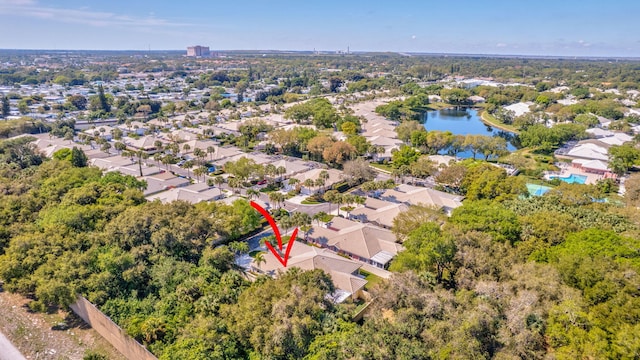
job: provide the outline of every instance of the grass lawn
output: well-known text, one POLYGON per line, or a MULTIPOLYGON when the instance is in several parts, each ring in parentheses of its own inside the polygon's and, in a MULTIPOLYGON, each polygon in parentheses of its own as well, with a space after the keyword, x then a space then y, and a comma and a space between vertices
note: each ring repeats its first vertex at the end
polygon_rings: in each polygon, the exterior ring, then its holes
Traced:
POLYGON ((428 108, 429 111, 445 109, 450 107, 454 105, 452 105, 442 102, 432 102, 434 103, 429 103, 428 108))
POLYGON ((317 201, 313 200, 309 200, 309 198, 307 198, 303 200, 302 199, 301 204, 308 205, 312 205, 321 204, 322 202, 317 201))
POLYGON ((487 111, 482 111, 481 116, 482 121, 486 124, 499 129, 509 131, 518 134, 519 132, 514 126, 506 124, 502 122, 497 119, 487 111))
POLYGON ((369 164, 371 165, 371 166, 390 173, 393 171, 393 167, 391 165, 387 164, 382 164, 373 162, 369 164))
POLYGON ((361 269, 360 274, 364 276, 367 281, 367 284, 366 284, 364 289, 369 290, 384 279, 374 274, 368 272, 361 269))
POLYGON ((353 312, 354 315, 359 313, 361 311, 367 306, 368 302, 361 300, 359 300, 356 307, 353 312))
POLYGON ((334 216, 335 215, 327 214, 324 216, 322 216, 319 220, 322 222, 328 222, 332 220, 334 216))

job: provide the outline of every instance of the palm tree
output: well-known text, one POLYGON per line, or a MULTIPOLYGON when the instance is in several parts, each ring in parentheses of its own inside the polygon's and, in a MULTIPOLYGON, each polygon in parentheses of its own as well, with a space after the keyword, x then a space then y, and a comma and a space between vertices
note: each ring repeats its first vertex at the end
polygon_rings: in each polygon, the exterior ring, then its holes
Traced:
POLYGON ((280 203, 282 203, 285 199, 285 195, 279 192, 275 191, 274 192, 270 192, 268 196, 270 201, 271 201, 279 208, 280 203))
POLYGON ((160 153, 158 152, 154 154, 153 158, 156 162, 158 166, 159 165, 162 159, 163 155, 160 153))
POLYGON ((286 167, 282 166, 280 166, 276 168, 275 174, 279 177, 278 181, 279 183, 282 179, 281 180, 282 175, 286 174, 287 170, 286 171, 286 167))
POLYGON ((120 142, 115 142, 114 145, 115 149, 117 150, 120 155, 124 149, 125 151, 126 149, 126 145, 124 143, 120 142))
POLYGON ((322 211, 319 212, 313 215, 313 220, 316 220, 318 225, 320 224, 320 220, 324 218, 328 215, 326 212, 322 211))
POLYGON ((234 241, 229 244, 229 248, 234 252, 236 256, 246 253, 249 251, 249 246, 247 242, 241 241, 234 241))
POLYGON ((228 185, 232 188, 234 192, 242 186, 242 181, 238 178, 233 177, 228 179, 228 185))
MULTIPOLYGON (((139 167, 139 172, 140 176, 143 176, 142 167, 142 160, 148 158, 148 154, 142 150, 138 150, 138 151, 127 152, 127 154, 133 157, 135 156, 137 158, 137 162, 139 167)), ((124 154, 121 156, 125 156, 124 153, 125 153, 123 150, 122 154, 124 154)))
MULTIPOLYGON (((331 204, 336 203, 338 203, 342 201, 342 194, 335 190, 329 190, 324 194, 323 199, 331 204)), ((338 217, 339 215, 339 210, 340 210, 338 205, 338 217)), ((331 206, 328 211, 331 212, 331 206)))
MULTIPOLYGON (((295 222, 292 216, 283 216, 279 221, 280 226, 283 228, 283 235, 288 233, 289 229, 296 226, 295 222)), ((296 240, 294 239, 290 239, 290 241, 292 240, 296 240)))
POLYGON ((216 151, 216 150, 214 146, 208 146, 206 150, 209 155, 210 153, 210 161, 213 161, 213 155, 216 151))
POLYGON ((246 190, 246 195, 250 201, 255 197, 256 198, 258 198, 260 194, 261 193, 257 190, 252 188, 250 188, 246 190))
POLYGON ((269 176, 272 181, 274 176, 277 170, 277 168, 272 164, 266 164, 264 168, 264 173, 268 176, 269 176))
POLYGON ((101 150, 108 154, 110 149, 111 149, 112 145, 108 142, 104 142, 101 147, 101 150))
POLYGON ((190 145, 186 144, 184 144, 183 147, 183 151, 184 153, 188 153, 191 148, 190 145))
POLYGON ((304 186, 307 187, 312 193, 312 189, 315 185, 315 183, 313 179, 307 178, 303 183, 304 186))
POLYGON ((300 180, 292 177, 288 179, 288 185, 292 187, 293 188, 298 184, 300 183, 300 180))
POLYGON ((330 178, 328 171, 324 170, 322 170, 319 174, 319 179, 323 179, 321 187, 322 186, 324 186, 329 178, 330 178))
POLYGON ((221 187, 219 186, 225 182, 225 179, 221 176, 217 176, 213 178, 213 182, 217 185, 215 186, 221 187))
POLYGON ((314 185, 320 189, 324 186, 326 182, 324 178, 319 177, 314 181, 314 185))
POLYGON ((198 158, 200 164, 202 164, 205 162, 203 161, 206 156, 206 155, 205 151, 201 149, 196 147, 193 152, 193 153, 196 158, 198 158))
POLYGON ((162 141, 158 140, 157 140, 155 141, 154 142, 154 146, 158 152, 162 151, 163 149, 163 145, 162 141))
POLYGON ((207 169, 205 167, 201 166, 193 170, 193 174, 196 176, 196 180, 199 181, 199 176, 202 175, 203 175, 203 181, 204 179, 204 175, 207 171, 207 169))
POLYGON ((189 160, 185 162, 183 166, 187 169, 188 174, 187 176, 189 179, 190 175, 190 170, 194 165, 194 164, 193 160, 189 160))
POLYGON ((309 214, 301 212, 294 212, 291 216, 292 221, 294 226, 299 227, 305 234, 306 236, 306 232, 309 231, 312 220, 311 216, 309 214))
POLYGON ((260 265, 266 263, 266 260, 263 252, 260 252, 256 254, 254 258, 254 262, 259 269, 260 267, 260 265))

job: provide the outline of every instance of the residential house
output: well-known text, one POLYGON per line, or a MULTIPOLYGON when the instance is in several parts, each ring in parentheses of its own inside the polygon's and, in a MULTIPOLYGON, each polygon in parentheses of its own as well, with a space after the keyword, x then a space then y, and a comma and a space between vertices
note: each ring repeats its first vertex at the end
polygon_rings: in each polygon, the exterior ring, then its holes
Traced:
POLYGON ((107 158, 95 158, 89 160, 89 164, 98 167, 106 172, 114 171, 118 171, 123 174, 137 177, 141 175, 140 173, 142 170, 142 176, 147 176, 159 173, 163 170, 154 166, 149 166, 145 164, 138 164, 137 160, 133 158, 118 156, 112 156, 107 158))
POLYGON ((215 153, 211 154, 206 154, 208 155, 207 159, 214 159, 212 160, 219 163, 217 164, 223 165, 227 161, 220 163, 221 160, 232 158, 244 154, 239 148, 232 146, 227 146, 223 147, 219 146, 215 146, 215 153))
POLYGON ((224 167, 225 164, 229 162, 233 162, 237 161, 242 158, 247 158, 253 160, 256 164, 261 165, 265 165, 275 160, 271 156, 261 153, 257 152, 251 153, 246 153, 240 152, 239 154, 216 161, 212 163, 218 167, 224 167))
POLYGON ((180 154, 185 158, 190 159, 194 159, 196 158, 194 154, 195 149, 201 149, 206 155, 205 159, 210 159, 212 155, 206 152, 209 147, 214 147, 217 151, 217 145, 215 141, 209 140, 191 140, 179 144, 180 150, 180 154))
POLYGON ((185 201, 194 204, 204 201, 208 202, 218 200, 225 197, 225 193, 220 189, 216 187, 210 187, 205 183, 198 183, 184 187, 173 188, 162 192, 147 196, 147 200, 151 201, 158 200, 163 203, 167 203, 175 201, 185 201))
POLYGON ((137 151, 142 151, 150 155, 154 154, 159 151, 158 147, 156 145, 156 141, 159 141, 166 145, 166 141, 164 141, 160 138, 149 136, 142 136, 138 138, 123 137, 122 141, 126 146, 132 150, 137 151))
POLYGON ((20 137, 24 136, 33 137, 37 139, 32 142, 38 149, 42 153, 47 157, 51 158, 56 151, 60 150, 65 148, 70 149, 76 146, 86 152, 92 149, 91 146, 87 145, 79 144, 72 141, 62 139, 62 138, 53 137, 48 133, 46 134, 29 134, 21 135, 20 137))
POLYGON ((597 139, 598 139, 615 135, 613 131, 612 131, 599 128, 591 128, 584 131, 589 134, 593 137, 597 139))
POLYGON ((621 145, 627 142, 633 141, 633 137, 627 134, 620 132, 614 132, 612 136, 605 137, 598 139, 603 143, 604 143, 608 145, 621 145))
MULTIPOLYGON (((301 194, 307 195, 311 195, 323 189, 329 188, 333 185, 343 181, 343 172, 335 169, 327 169, 315 168, 295 175, 291 177, 299 180, 299 184, 301 187, 301 194), (329 177, 325 181, 324 186, 315 186, 309 187, 304 184, 306 180, 311 180, 315 182, 320 178, 320 174, 324 171, 326 171, 329 177)), ((290 190, 293 188, 291 186, 285 183, 285 190, 290 190)))
POLYGON ((597 116, 598 122, 599 120, 600 127, 607 129, 612 122, 612 120, 601 116, 597 116))
POLYGON ((505 110, 513 111, 514 113, 514 117, 517 117, 525 114, 530 112, 530 106, 535 104, 532 102, 521 102, 510 105, 504 107, 505 110))
MULTIPOLYGON (((292 246, 290 256, 287 264, 287 268, 297 267, 303 270, 311 270, 320 269, 327 273, 331 278, 336 288, 332 297, 337 304, 349 298, 355 300, 363 297, 364 286, 367 282, 359 273, 362 264, 338 255, 327 249, 319 248, 297 241, 292 246)), ((265 263, 256 263, 255 261, 251 264, 251 268, 257 271, 273 276, 277 275, 280 271, 284 272, 286 270, 280 262, 272 254, 268 253, 264 256, 265 263)))
POLYGON ((147 187, 144 192, 145 197, 146 196, 150 195, 175 188, 184 187, 189 185, 191 182, 187 179, 182 177, 178 177, 169 172, 160 172, 160 173, 147 176, 140 179, 147 182, 147 187))
MULTIPOLYGON (((198 140, 200 137, 198 133, 191 131, 187 131, 184 129, 179 129, 175 130, 170 133, 172 138, 174 139, 178 139, 179 142, 188 141, 186 142, 198 140)), ((170 139, 170 138, 167 133, 164 138, 170 139)))
POLYGON ((380 195, 379 199, 392 202, 403 203, 410 205, 422 205, 434 207, 434 208, 443 210, 445 213, 449 214, 456 208, 461 206, 462 204, 463 197, 428 188, 412 186, 406 184, 402 184, 393 189, 389 189, 380 195))
POLYGON ((399 149, 403 143, 400 139, 393 138, 381 136, 374 136, 366 139, 373 145, 384 148, 384 153, 379 153, 373 154, 374 159, 378 161, 387 160, 391 160, 393 150, 399 149))
POLYGON ((284 167, 286 171, 284 175, 279 175, 284 179, 288 178, 297 174, 305 172, 312 168, 308 162, 292 159, 284 159, 284 158, 268 163, 273 165, 277 168, 284 167))
POLYGON ((355 209, 349 213, 349 218, 364 222, 368 222, 388 229, 393 226, 393 219, 400 213, 408 210, 408 206, 403 203, 390 202, 369 197, 367 197, 363 206, 355 209))
POLYGON ((608 150, 610 145, 603 142, 599 140, 584 140, 579 142, 562 156, 571 160, 577 158, 581 159, 596 160, 608 161, 608 150))
POLYGON ((117 125, 116 127, 122 131, 125 136, 126 136, 131 133, 134 133, 140 136, 144 135, 145 133, 148 129, 148 125, 142 122, 138 121, 131 121, 129 124, 125 123, 117 125))
POLYGON ((618 176, 609 169, 608 162, 600 160, 579 159, 575 159, 571 161, 572 167, 584 172, 602 175, 606 178, 615 178, 618 176))
POLYGON ((340 254, 346 255, 355 260, 363 262, 381 268, 385 268, 396 254, 403 249, 402 245, 397 243, 395 235, 389 230, 370 224, 361 223, 339 217, 335 217, 323 226, 318 226, 314 225, 307 233, 305 239, 309 242, 334 251, 340 254))
POLYGON ((111 141, 113 137, 113 132, 114 128, 110 126, 104 125, 100 126, 98 126, 94 128, 87 129, 82 132, 90 137, 98 136, 108 141, 111 141))
POLYGON ((165 128, 166 129, 170 129, 172 126, 171 122, 161 120, 157 118, 151 120, 146 123, 148 125, 152 125, 156 127, 157 129, 161 129, 165 128))

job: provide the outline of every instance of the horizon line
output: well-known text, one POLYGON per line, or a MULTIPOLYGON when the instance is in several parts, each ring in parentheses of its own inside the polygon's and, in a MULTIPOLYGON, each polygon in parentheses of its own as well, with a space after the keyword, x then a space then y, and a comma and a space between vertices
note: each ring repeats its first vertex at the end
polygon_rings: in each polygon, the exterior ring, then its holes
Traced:
MULTIPOLYGON (((607 59, 640 60, 640 56, 618 55, 568 55, 546 54, 518 54, 474 53, 450 52, 432 52, 410 51, 372 50, 349 50, 348 54, 345 50, 340 49, 320 50, 316 49, 312 50, 272 49, 210 49, 212 53, 221 52, 219 53, 230 52, 281 53, 309 53, 319 55, 343 55, 366 54, 394 54, 402 56, 445 56, 468 57, 478 56, 489 57, 532 58, 549 59, 557 58, 568 59, 607 59)), ((0 48, 0 52, 6 51, 53 52, 127 52, 153 53, 156 52, 186 52, 186 46, 185 49, 79 49, 46 49, 24 48, 0 48)))

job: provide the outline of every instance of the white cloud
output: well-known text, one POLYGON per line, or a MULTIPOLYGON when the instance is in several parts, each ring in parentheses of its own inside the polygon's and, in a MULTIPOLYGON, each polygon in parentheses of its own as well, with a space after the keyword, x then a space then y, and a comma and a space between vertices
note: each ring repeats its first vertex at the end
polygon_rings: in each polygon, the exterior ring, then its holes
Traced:
POLYGON ((98 27, 133 27, 137 28, 154 27, 186 27, 193 26, 192 24, 172 22, 168 20, 157 18, 152 15, 147 17, 137 17, 124 14, 118 14, 110 12, 92 11, 85 7, 76 9, 70 8, 59 8, 39 4, 33 0, 0 0, 0 14, 45 19, 61 22, 88 25, 98 27))
POLYGON ((497 42, 496 47, 502 48, 507 47, 507 44, 505 43, 498 43, 497 42))
POLYGON ((416 39, 416 35, 412 35, 411 38, 411 39, 415 40, 416 39))

